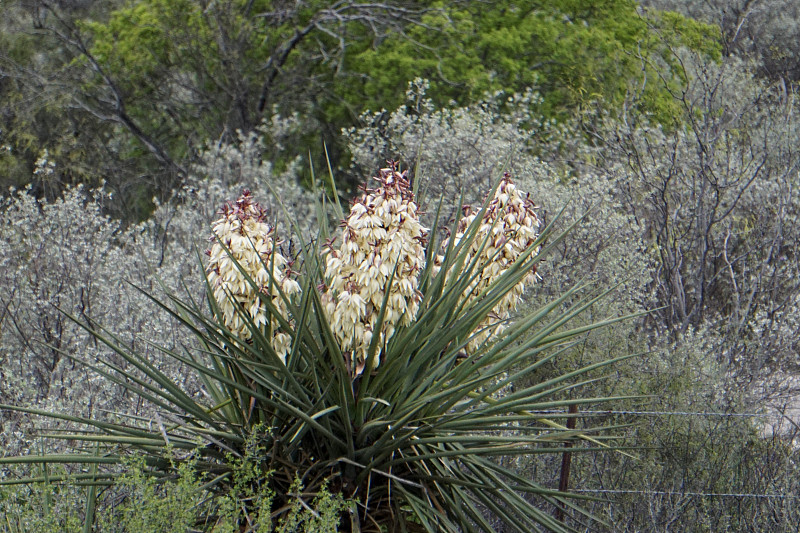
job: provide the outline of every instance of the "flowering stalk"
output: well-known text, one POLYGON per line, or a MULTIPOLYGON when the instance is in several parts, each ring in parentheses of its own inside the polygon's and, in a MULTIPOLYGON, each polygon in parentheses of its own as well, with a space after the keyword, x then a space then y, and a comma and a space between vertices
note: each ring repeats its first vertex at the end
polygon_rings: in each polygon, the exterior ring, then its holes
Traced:
MULTIPOLYGON (((376 179, 381 183, 377 189, 364 189, 364 193, 352 203, 349 215, 343 222, 343 234, 339 249, 328 246, 325 273, 327 286, 323 296, 324 308, 334 334, 347 357, 351 374, 355 377, 362 373, 367 364, 369 348, 374 336, 380 311, 386 299, 386 307, 379 333, 378 348, 382 347, 399 326, 410 325, 416 316, 421 295, 418 289, 419 276, 424 264, 427 230, 419 222, 418 211, 406 172, 400 173, 393 166, 382 170, 376 179)), ((380 365, 380 352, 373 365, 380 365)))
POLYGON ((236 308, 238 303, 246 312, 256 327, 266 334, 271 334, 271 343, 277 354, 284 363, 290 347, 291 337, 281 330, 278 320, 267 308, 258 293, 266 294, 283 318, 288 320, 288 311, 281 292, 288 296, 300 293, 300 286, 290 275, 289 263, 276 247, 281 243, 273 238, 274 230, 267 224, 265 211, 252 197, 250 191, 245 190, 238 200, 225 204, 220 212, 221 217, 213 223, 213 244, 208 254, 210 258, 206 269, 215 300, 220 311, 222 320, 231 332, 246 341, 252 338, 251 329, 236 308))
MULTIPOLYGON (((467 251, 464 264, 468 264, 477 258, 475 276, 462 295, 468 300, 475 299, 508 271, 521 255, 533 245, 538 236, 539 220, 534 211, 535 207, 528 194, 522 193, 506 173, 498 186, 494 196, 486 207, 475 238, 471 242, 467 251)), ((486 340, 500 335, 505 328, 504 324, 520 302, 526 286, 532 285, 539 277, 534 266, 522 280, 508 291, 479 326, 467 346, 467 351, 471 353, 486 340)), ((465 205, 465 215, 459 222, 453 244, 458 245, 468 233, 470 227, 479 213, 465 205)), ((538 248, 532 251, 531 257, 538 253, 538 248)))

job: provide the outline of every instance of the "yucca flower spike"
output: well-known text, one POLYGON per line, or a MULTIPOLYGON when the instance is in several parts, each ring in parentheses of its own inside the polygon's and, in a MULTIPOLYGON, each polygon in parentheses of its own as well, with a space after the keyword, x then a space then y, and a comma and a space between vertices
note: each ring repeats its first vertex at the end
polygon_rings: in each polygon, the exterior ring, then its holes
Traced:
MULTIPOLYGON (((380 334, 378 346, 382 346, 394 333, 397 327, 409 325, 415 319, 421 295, 418 289, 420 273, 423 269, 428 230, 421 225, 418 217, 419 211, 405 171, 400 173, 393 164, 388 168, 382 169, 376 179, 381 183, 376 189, 364 188, 361 196, 353 201, 348 217, 344 220, 341 241, 337 249, 330 245, 326 248, 325 275, 327 289, 323 296, 325 310, 333 331, 346 357, 353 377, 360 375, 366 367, 369 347, 375 334, 380 334), (387 290, 389 294, 380 333, 374 331, 387 290)), ((380 352, 375 360, 374 367, 380 365, 380 352)))
MULTIPOLYGON (((536 207, 529 195, 520 191, 507 172, 499 184, 492 199, 488 202, 478 229, 477 238, 472 239, 465 261, 466 265, 477 257, 477 274, 463 294, 469 300, 474 299, 501 277, 535 242, 539 234, 540 221, 535 212, 536 207)), ((473 335, 466 349, 471 353, 484 342, 501 334, 510 315, 521 301, 524 290, 540 278, 534 266, 524 278, 508 292, 492 310, 473 335)), ((466 236, 470 227, 480 212, 465 204, 464 217, 460 219, 454 239, 455 246, 466 236)), ((538 248, 532 251, 531 257, 538 253, 538 248)))
POLYGON ((219 213, 221 217, 212 223, 213 237, 206 270, 216 303, 221 314, 220 318, 233 334, 248 342, 252 337, 251 328, 236 309, 237 302, 246 311, 256 327, 272 334, 271 342, 274 349, 283 362, 290 348, 291 337, 281 330, 278 320, 272 315, 259 297, 259 292, 269 296, 274 307, 288 320, 288 310, 280 291, 288 297, 300 293, 300 285, 291 276, 290 263, 277 248, 281 243, 274 238, 274 230, 268 223, 265 209, 255 202, 249 190, 244 190, 238 200, 225 204, 219 213))

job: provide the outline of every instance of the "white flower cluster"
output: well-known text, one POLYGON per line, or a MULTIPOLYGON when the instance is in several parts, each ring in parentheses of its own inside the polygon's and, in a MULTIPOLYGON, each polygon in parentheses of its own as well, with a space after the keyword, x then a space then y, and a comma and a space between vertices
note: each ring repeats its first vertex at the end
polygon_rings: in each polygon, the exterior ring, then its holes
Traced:
POLYGON ((55 172, 55 163, 49 159, 49 153, 47 149, 44 149, 35 163, 35 167, 33 173, 36 176, 42 177, 43 176, 52 176, 55 172))
MULTIPOLYGON (((504 275, 526 250, 532 246, 538 236, 539 220, 534 211, 535 207, 528 194, 523 194, 506 174, 500 183, 493 198, 486 207, 477 235, 473 240, 467 253, 465 264, 469 264, 477 255, 477 274, 464 293, 465 298, 474 299, 499 278, 504 275)), ((534 266, 520 282, 507 292, 479 327, 467 347, 467 352, 472 352, 482 343, 493 336, 498 336, 505 328, 504 323, 520 302, 526 286, 533 284, 539 277, 534 266)), ((458 245, 479 213, 465 207, 466 214, 459 222, 454 244, 458 245)), ((537 247, 532 253, 531 258, 539 251, 537 247)))
MULTIPOLYGON (((393 167, 381 170, 378 179, 382 184, 376 189, 364 189, 364 194, 351 205, 349 215, 343 224, 344 230, 339 250, 328 247, 325 274, 327 288, 323 296, 325 310, 332 328, 348 361, 353 377, 360 375, 366 366, 369 346, 375 333, 376 322, 387 291, 389 294, 379 341, 381 347, 393 334, 397 326, 410 324, 416 316, 421 295, 418 289, 419 275, 424 266, 427 229, 420 224, 418 210, 405 172, 400 173, 393 167)), ((375 365, 381 363, 378 356, 375 365)))
POLYGON ((277 248, 279 244, 273 237, 273 229, 267 224, 265 211, 252 197, 251 192, 246 189, 236 202, 226 204, 221 211, 222 217, 213 223, 214 241, 209 252, 210 259, 207 267, 208 279, 213 289, 214 298, 222 314, 221 319, 230 330, 244 340, 249 340, 252 336, 248 323, 237 309, 237 303, 247 312, 254 324, 272 337, 272 346, 284 362, 289 350, 291 339, 289 335, 281 330, 278 320, 270 312, 258 296, 259 292, 266 294, 271 298, 272 305, 288 320, 288 310, 280 291, 288 297, 300 293, 300 286, 290 275, 289 263, 277 248), (249 282, 233 260, 234 259, 255 285, 249 282))

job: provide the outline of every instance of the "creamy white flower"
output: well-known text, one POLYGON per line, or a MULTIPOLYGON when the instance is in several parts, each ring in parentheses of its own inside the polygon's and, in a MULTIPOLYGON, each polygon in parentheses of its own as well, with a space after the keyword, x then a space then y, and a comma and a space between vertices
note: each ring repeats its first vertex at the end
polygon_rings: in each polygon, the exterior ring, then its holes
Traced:
POLYGON ((400 173, 393 167, 381 170, 377 179, 381 185, 375 189, 364 189, 364 194, 353 203, 345 221, 339 248, 326 250, 325 273, 327 289, 323 296, 324 308, 333 331, 350 365, 352 376, 358 376, 364 371, 369 347, 376 333, 377 319, 387 291, 389 295, 383 323, 379 336, 379 352, 374 364, 379 365, 383 355, 380 349, 395 331, 398 324, 409 325, 416 315, 421 295, 418 289, 420 273, 424 268, 425 246, 428 230, 421 225, 416 215, 417 207, 405 172, 400 173))
MULTIPOLYGON (((524 252, 532 246, 538 236, 539 222, 534 205, 527 194, 521 193, 507 174, 499 185, 492 200, 488 203, 479 227, 478 233, 467 253, 465 264, 469 264, 477 255, 478 274, 464 292, 464 297, 469 300, 475 298, 500 277, 504 275, 524 252), (492 234, 484 246, 484 238, 492 234)), ((486 341, 496 337, 503 331, 505 322, 521 300, 525 288, 540 279, 534 268, 502 298, 477 328, 466 350, 471 353, 486 341)), ((455 246, 460 243, 479 213, 465 207, 465 215, 459 222, 454 241, 455 246)), ((438 257, 433 269, 435 275, 439 273, 442 258, 438 257)), ((448 272, 447 277, 460 273, 448 272)), ((538 253, 538 248, 532 251, 532 256, 538 253)))
POLYGON ((284 363, 291 344, 291 337, 282 330, 277 317, 270 313, 259 295, 266 295, 283 318, 288 321, 288 310, 280 291, 289 297, 300 293, 300 287, 296 280, 290 278, 289 263, 276 247, 281 243, 275 241, 272 228, 267 224, 265 211, 252 197, 247 189, 237 201, 226 204, 220 212, 221 217, 212 224, 214 235, 206 271, 223 323, 235 334, 245 341, 252 339, 251 328, 241 315, 236 304, 242 307, 252 321, 263 333, 272 335, 271 344, 284 363), (248 281, 242 271, 253 281, 248 281))

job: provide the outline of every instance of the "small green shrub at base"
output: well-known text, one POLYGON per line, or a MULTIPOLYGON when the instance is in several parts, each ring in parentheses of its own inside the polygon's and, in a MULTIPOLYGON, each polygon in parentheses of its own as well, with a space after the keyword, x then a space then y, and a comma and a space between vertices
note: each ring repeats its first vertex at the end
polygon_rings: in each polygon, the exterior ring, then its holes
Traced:
MULTIPOLYGON (((208 485, 196 468, 196 461, 191 457, 182 461, 171 455, 172 474, 158 475, 147 465, 143 455, 134 455, 125 460, 123 472, 112 486, 103 491, 93 524, 86 524, 88 495, 88 488, 66 474, 66 481, 58 483, 35 483, 0 487, 0 533, 81 533, 85 531, 100 533, 171 533, 180 532, 237 533, 331 533, 338 531, 340 516, 349 506, 342 497, 331 493, 325 483, 315 494, 304 493, 302 481, 296 477, 285 499, 289 502, 283 519, 274 527, 271 518, 273 495, 268 487, 269 471, 266 476, 259 470, 265 456, 249 455, 235 461, 231 475, 232 489, 223 495, 216 495, 208 490, 208 485)), ((252 448, 262 453, 264 448, 252 448)))
POLYGON ((30 532, 49 533, 80 532, 84 524, 83 507, 84 490, 78 486, 49 483, 37 483, 39 484, 0 486, 0 533, 26 533, 30 532))

